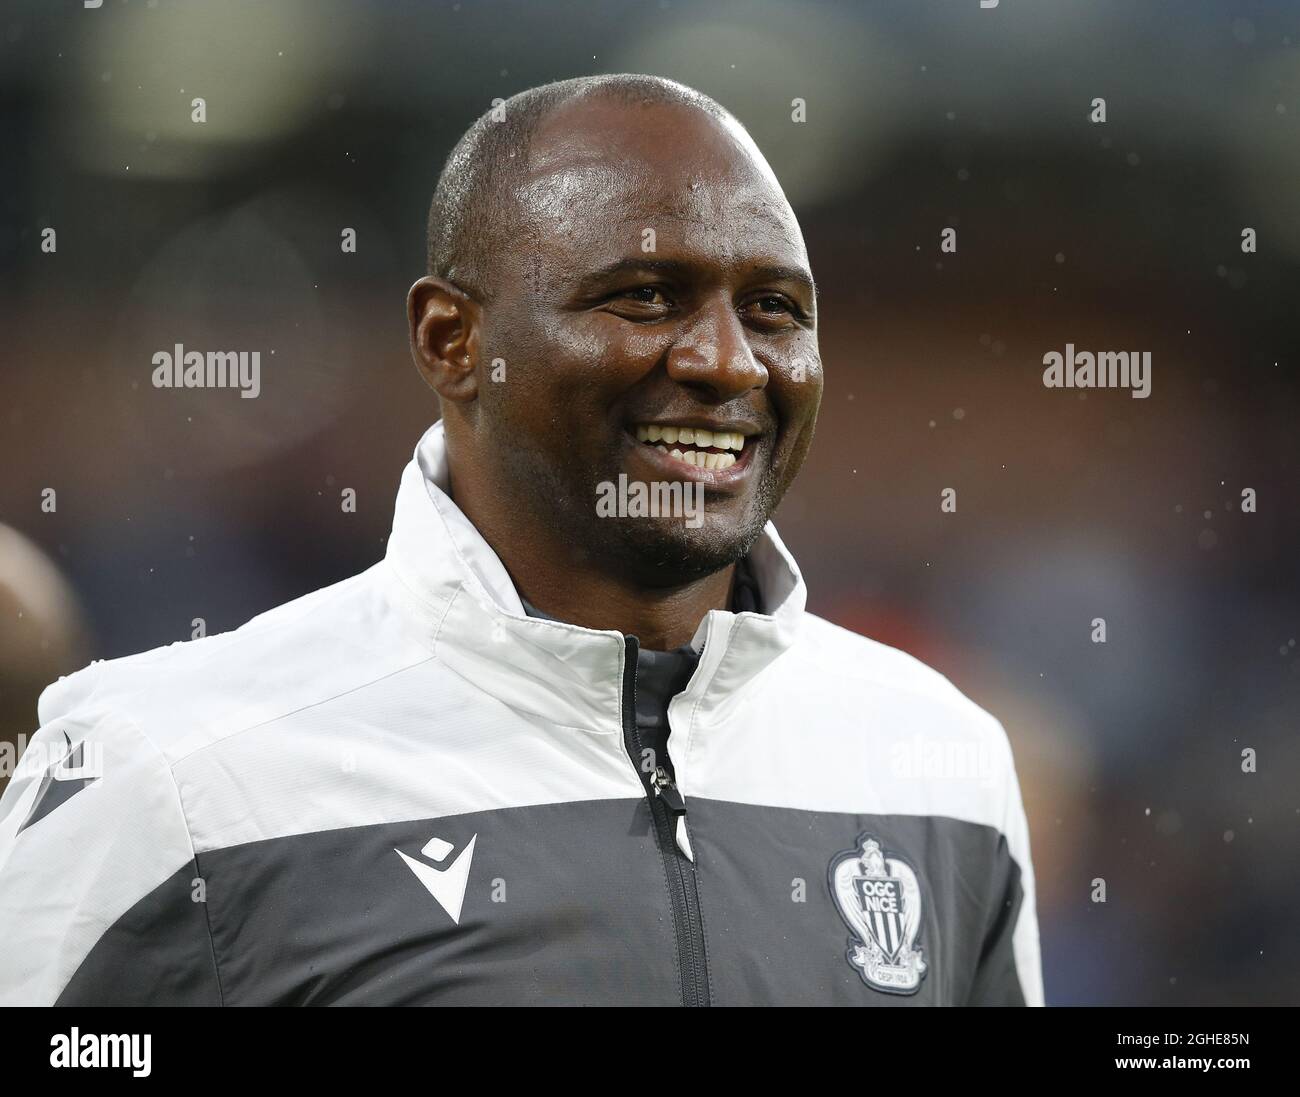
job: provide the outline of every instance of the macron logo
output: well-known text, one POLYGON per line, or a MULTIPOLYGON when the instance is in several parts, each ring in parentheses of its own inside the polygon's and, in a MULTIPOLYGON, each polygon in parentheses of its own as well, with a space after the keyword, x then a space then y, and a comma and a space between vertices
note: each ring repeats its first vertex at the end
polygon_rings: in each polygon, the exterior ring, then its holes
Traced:
MULTIPOLYGON (((47 816, 82 790, 99 784, 103 776, 103 743, 91 743, 89 753, 84 740, 74 746, 65 730, 64 735, 67 752, 46 770, 30 811, 15 833, 19 833, 47 816)), ((33 743, 29 751, 34 751, 37 745, 33 743)))
MULTIPOLYGON (((467 886, 469 873, 477 836, 476 833, 457 858, 446 869, 437 869, 398 850, 394 850, 403 860, 426 889, 452 919, 458 925, 467 886)), ((422 854, 435 862, 442 863, 453 849, 453 845, 435 836, 421 850, 422 854)))

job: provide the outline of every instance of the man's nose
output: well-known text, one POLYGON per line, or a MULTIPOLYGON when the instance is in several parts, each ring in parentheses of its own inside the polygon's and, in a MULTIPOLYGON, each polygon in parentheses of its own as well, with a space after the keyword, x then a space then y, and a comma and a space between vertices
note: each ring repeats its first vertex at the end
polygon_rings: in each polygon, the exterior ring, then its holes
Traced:
POLYGON ((701 308, 690 327, 670 351, 667 360, 667 373, 678 383, 706 390, 714 401, 724 402, 766 385, 769 372, 753 355, 744 325, 729 301, 719 300, 701 308))

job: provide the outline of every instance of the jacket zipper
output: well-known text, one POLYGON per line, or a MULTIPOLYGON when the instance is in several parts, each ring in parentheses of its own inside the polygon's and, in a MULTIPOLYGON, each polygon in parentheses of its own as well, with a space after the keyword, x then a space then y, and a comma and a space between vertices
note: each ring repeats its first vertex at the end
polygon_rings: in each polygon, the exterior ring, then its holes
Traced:
MULTIPOLYGON (((647 798, 669 888, 681 976, 682 1002, 688 1006, 706 1006, 710 1004, 708 976, 695 867, 678 847, 675 828, 685 825, 686 807, 684 799, 666 770, 656 758, 656 770, 648 785, 647 798)), ((635 693, 638 646, 636 638, 629 636, 625 638, 624 700, 623 725, 625 744, 639 779, 643 776, 639 759, 644 748, 636 722, 635 693)))

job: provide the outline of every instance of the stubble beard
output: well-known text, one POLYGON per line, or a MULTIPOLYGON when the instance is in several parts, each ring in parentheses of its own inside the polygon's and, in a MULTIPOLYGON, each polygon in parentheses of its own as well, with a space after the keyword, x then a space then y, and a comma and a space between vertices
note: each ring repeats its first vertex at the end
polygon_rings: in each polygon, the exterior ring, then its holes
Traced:
MULTIPOLYGON (((688 526, 684 517, 658 517, 600 516, 597 512, 598 485, 604 481, 616 483, 618 476, 605 476, 585 465, 558 463, 552 457, 514 446, 499 451, 501 482, 524 490, 511 491, 511 501, 548 529, 548 536, 569 545, 575 570, 593 569, 648 589, 678 587, 705 578, 743 559, 760 537, 783 492, 771 467, 765 468, 741 519, 722 518, 710 505, 710 494, 703 494, 703 521, 696 529, 688 526)), ((717 506, 735 507, 732 497, 716 494, 717 506)))

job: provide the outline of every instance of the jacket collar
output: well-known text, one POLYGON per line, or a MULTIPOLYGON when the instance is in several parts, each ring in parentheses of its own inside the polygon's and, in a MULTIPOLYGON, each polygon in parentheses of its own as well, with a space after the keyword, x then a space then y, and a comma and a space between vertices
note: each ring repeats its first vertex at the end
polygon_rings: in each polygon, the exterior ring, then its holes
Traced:
MULTIPOLYGON (((447 494, 450 482, 443 424, 439 421, 425 433, 402 477, 385 561, 403 599, 414 609, 438 660, 509 707, 566 726, 616 734, 621 731, 623 673, 626 648, 623 634, 527 616, 517 591, 498 556, 447 494)), ((692 698, 692 713, 704 721, 733 707, 744 686, 793 644, 804 609, 807 592, 796 564, 770 521, 749 556, 768 613, 707 612, 691 643, 703 656, 684 695, 692 698)))

